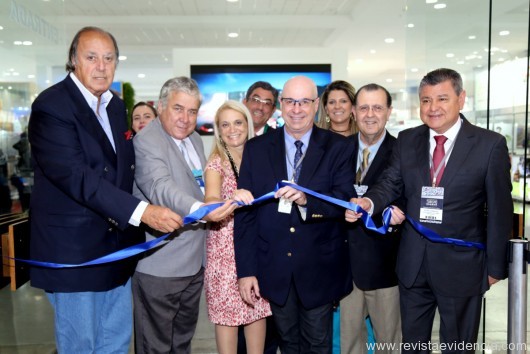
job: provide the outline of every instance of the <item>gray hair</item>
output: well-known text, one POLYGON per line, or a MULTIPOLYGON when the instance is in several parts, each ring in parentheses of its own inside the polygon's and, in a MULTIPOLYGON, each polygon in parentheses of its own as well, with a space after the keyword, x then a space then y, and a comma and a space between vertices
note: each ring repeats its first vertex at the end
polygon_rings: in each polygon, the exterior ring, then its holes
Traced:
POLYGON ((202 98, 200 92, 197 82, 193 79, 186 77, 183 76, 170 79, 165 82, 161 89, 159 97, 159 105, 161 109, 166 108, 168 99, 171 92, 182 92, 194 97, 199 100, 199 107, 202 102, 202 98))

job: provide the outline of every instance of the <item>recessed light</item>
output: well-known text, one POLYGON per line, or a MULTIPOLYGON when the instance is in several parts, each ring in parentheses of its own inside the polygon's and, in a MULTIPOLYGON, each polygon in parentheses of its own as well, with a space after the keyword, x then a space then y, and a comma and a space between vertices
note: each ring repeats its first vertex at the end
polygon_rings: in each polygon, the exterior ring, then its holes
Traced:
POLYGON ((139 78, 144 78, 147 76, 145 74, 141 73, 140 73, 136 76, 139 78))
POLYGON ((465 61, 461 60, 456 62, 458 63, 457 64, 461 65, 465 63, 465 61))
POLYGON ((395 41, 395 39, 393 38, 386 38, 384 39, 385 43, 391 44, 389 43, 394 43, 395 41))
POLYGON ((390 78, 386 79, 387 84, 388 83, 391 83, 393 80, 390 78))
POLYGON ((123 55, 120 55, 118 58, 119 61, 123 61, 127 60, 127 56, 123 55))
POLYGON ((236 38, 240 35, 236 32, 230 32, 229 34, 228 32, 228 37, 232 38, 236 38))
POLYGON ((476 39, 476 36, 474 35, 470 35, 469 34, 468 39, 472 40, 476 39))
POLYGON ((434 7, 436 9, 441 9, 446 8, 447 5, 443 3, 439 3, 441 4, 435 4, 434 7))
POLYGON ((410 23, 406 26, 409 28, 413 28, 416 26, 412 23, 410 23))
POLYGON ((23 40, 22 45, 27 46, 31 46, 33 43, 30 41, 24 41, 23 40))
POLYGON ((0 26, 0 30, 3 30, 5 28, 2 26, 0 26))
POLYGON ((500 31, 499 34, 501 36, 506 36, 510 34, 510 31, 506 30, 502 30, 504 31, 500 31))
POLYGON ((375 49, 371 49, 370 52, 370 54, 376 54, 376 50, 375 49))
POLYGON ((22 41, 17 41, 19 40, 15 41, 12 43, 15 45, 22 45, 22 41))
POLYGON ((426 0, 426 4, 432 4, 437 2, 437 0, 426 0))
POLYGON ((45 80, 46 85, 47 84, 50 84, 50 80, 45 80))
POLYGON ((225 0, 228 2, 233 2, 234 3, 239 1, 237 0, 225 0))
POLYGON ((420 70, 417 68, 411 68, 411 72, 417 72, 420 70))
POLYGON ((31 79, 35 78, 35 75, 34 74, 30 74, 26 77, 29 79, 31 79))
POLYGON ((17 72, 13 72, 12 75, 15 76, 19 76, 19 73, 17 72))
POLYGON ((8 86, 8 90, 11 90, 12 88, 12 86, 8 86))
POLYGON ((453 58, 454 56, 454 54, 452 53, 447 53, 446 56, 448 58, 453 58))

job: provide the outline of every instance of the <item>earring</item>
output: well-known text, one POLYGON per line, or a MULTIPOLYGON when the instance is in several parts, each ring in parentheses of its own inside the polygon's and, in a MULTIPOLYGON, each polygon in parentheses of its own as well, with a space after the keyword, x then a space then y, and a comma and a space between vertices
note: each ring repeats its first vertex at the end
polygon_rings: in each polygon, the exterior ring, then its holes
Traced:
POLYGON ((325 119, 326 123, 330 123, 330 119, 328 115, 327 114, 325 119))

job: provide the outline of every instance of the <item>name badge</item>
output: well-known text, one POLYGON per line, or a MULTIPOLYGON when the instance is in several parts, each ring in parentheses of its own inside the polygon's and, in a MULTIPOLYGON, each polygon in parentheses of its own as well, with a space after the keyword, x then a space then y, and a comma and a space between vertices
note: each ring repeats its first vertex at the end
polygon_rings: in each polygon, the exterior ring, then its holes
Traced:
POLYGON ((365 194, 368 189, 368 187, 369 186, 365 185, 354 184, 355 190, 357 194, 358 197, 360 198, 365 194))
POLYGON ((193 169, 192 172, 196 181, 200 188, 203 194, 205 193, 205 184, 203 178, 203 173, 202 169, 193 169))
POLYGON ((290 214, 292 209, 292 201, 282 197, 279 202, 278 208, 278 212, 283 213, 290 214))
POLYGON ((420 216, 420 222, 429 223, 441 224, 443 219, 443 209, 444 187, 430 187, 424 186, 421 193, 420 216))

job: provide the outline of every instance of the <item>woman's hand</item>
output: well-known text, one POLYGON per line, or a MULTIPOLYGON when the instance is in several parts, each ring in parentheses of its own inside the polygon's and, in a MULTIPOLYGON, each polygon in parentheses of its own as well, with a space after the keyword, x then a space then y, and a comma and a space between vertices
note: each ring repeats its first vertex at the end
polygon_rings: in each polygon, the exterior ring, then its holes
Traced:
POLYGON ((234 192, 233 200, 243 203, 247 205, 251 204, 254 200, 254 198, 250 191, 243 189, 239 189, 234 192))

